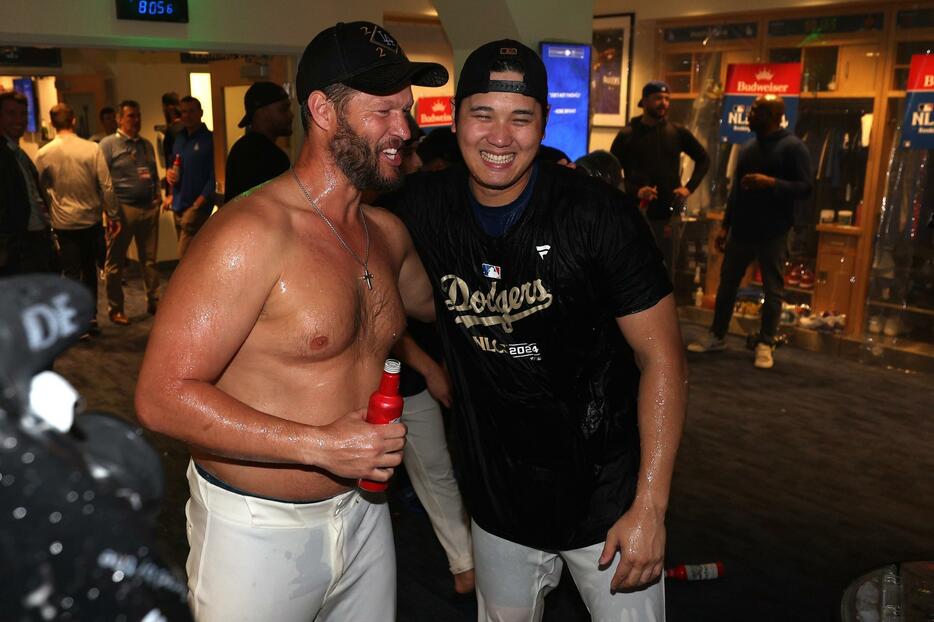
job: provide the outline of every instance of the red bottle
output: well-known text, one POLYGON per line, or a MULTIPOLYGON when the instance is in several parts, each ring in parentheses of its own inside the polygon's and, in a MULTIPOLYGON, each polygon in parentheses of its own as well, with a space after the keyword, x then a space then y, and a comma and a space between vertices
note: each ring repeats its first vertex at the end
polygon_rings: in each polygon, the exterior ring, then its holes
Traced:
POLYGON ((682 564, 666 569, 665 574, 666 578, 681 580, 692 581, 716 579, 722 576, 724 572, 724 566, 722 562, 718 561, 713 563, 701 564, 682 564))
MULTIPOLYGON (((378 389, 370 396, 366 418, 367 423, 382 424, 394 423, 400 419, 403 408, 403 398, 399 395, 400 375, 401 363, 393 359, 387 359, 384 365, 384 371, 378 389)), ((377 482, 361 479, 358 484, 361 489, 371 492, 384 492, 388 486, 388 482, 377 482)))
POLYGON ((171 168, 176 176, 176 180, 180 176, 181 166, 181 158, 180 154, 176 154, 174 158, 173 163, 171 168))

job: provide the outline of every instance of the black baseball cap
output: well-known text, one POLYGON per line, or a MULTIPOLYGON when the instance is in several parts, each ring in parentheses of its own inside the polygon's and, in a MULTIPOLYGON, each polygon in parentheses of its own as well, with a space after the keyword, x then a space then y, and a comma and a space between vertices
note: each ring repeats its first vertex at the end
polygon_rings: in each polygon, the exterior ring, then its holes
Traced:
POLYGON ((473 51, 466 60, 460 74, 455 95, 455 105, 459 106, 464 98, 478 93, 501 92, 514 92, 532 97, 541 103, 543 110, 547 108, 547 74, 544 64, 538 54, 520 42, 509 39, 505 39, 487 43, 473 51), (522 66, 524 75, 522 81, 490 80, 490 71, 498 61, 511 61, 522 66))
POLYGON ((645 84, 642 90, 642 97, 637 105, 643 108, 644 99, 655 93, 670 93, 670 88, 668 84, 659 80, 652 80, 645 84))
POLYGON ((239 123, 237 127, 245 127, 250 124, 254 113, 259 109, 270 104, 276 103, 289 97, 283 87, 277 84, 270 82, 257 82, 250 86, 244 96, 244 102, 245 114, 239 123))
POLYGON ((409 61, 401 47, 387 30, 371 22, 358 21, 347 23, 341 22, 321 32, 308 44, 299 63, 296 80, 296 92, 300 105, 304 105, 311 93, 336 83, 340 83, 359 91, 375 95, 393 94, 408 85, 435 87, 444 85, 448 80, 448 71, 438 63, 409 61))

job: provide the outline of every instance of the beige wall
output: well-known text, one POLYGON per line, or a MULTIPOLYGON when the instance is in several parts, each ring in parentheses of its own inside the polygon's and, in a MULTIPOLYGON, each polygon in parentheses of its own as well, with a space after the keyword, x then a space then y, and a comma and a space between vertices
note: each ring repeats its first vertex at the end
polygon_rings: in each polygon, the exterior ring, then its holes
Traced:
POLYGON ((387 19, 382 23, 393 35, 405 51, 407 56, 413 61, 426 62, 435 62, 444 65, 452 79, 445 86, 437 88, 413 87, 413 96, 416 101, 421 97, 444 96, 453 97, 454 91, 454 79, 453 52, 451 44, 440 21, 404 21, 397 19, 387 19))

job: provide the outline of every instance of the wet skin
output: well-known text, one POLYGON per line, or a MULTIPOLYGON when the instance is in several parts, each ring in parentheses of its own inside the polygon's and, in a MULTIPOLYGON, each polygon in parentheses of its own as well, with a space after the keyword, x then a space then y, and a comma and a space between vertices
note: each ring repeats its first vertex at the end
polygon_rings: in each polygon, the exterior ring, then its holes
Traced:
MULTIPOLYGON (((349 489, 360 476, 383 481, 401 461, 404 425, 374 426, 362 421, 368 398, 378 383, 386 356, 404 327, 406 314, 428 320, 434 315, 430 294, 415 298, 411 292, 425 292, 427 280, 402 223, 383 209, 364 207, 370 240, 369 271, 374 275, 372 291, 361 278, 363 270, 308 203, 290 171, 223 208, 201 231, 173 276, 156 318, 137 390, 137 411, 143 424, 188 443, 198 463, 231 485, 261 495, 298 500, 324 499, 349 489)), ((322 196, 319 205, 352 249, 363 258, 366 238, 357 207, 360 194, 333 163, 327 146, 337 130, 336 108, 316 91, 309 99, 314 124, 294 168, 312 197, 322 196)), ((344 112, 351 127, 376 153, 380 145, 400 143, 408 137, 403 110, 412 101, 409 88, 389 98, 355 95, 344 112)), ((392 150, 376 157, 381 177, 395 176, 401 160, 392 150)))
MULTIPOLYGON (((669 294, 652 307, 617 319, 618 326, 632 350, 641 373, 638 408, 640 442, 642 450, 636 494, 633 504, 609 529, 598 564, 607 568, 615 563, 611 585, 614 590, 627 589, 645 585, 659 578, 663 567, 666 533, 664 523, 675 459, 683 427, 687 394, 687 373, 673 296, 669 294)), ((472 95, 461 102, 453 129, 470 175, 470 189, 479 202, 488 206, 502 206, 514 201, 528 184, 531 168, 544 133, 544 112, 534 98, 514 93, 495 92, 472 95)), ((490 72, 493 80, 520 80, 522 75, 514 72, 490 72)), ((653 103, 662 114, 667 110, 667 97, 653 103)))

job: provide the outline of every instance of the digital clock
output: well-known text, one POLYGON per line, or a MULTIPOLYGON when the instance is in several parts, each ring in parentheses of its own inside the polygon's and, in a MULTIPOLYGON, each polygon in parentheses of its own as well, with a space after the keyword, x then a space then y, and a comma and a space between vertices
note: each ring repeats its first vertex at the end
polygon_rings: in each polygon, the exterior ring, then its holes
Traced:
POLYGON ((188 14, 188 0, 116 0, 117 19, 126 20, 174 22, 187 23, 189 19, 188 14))

